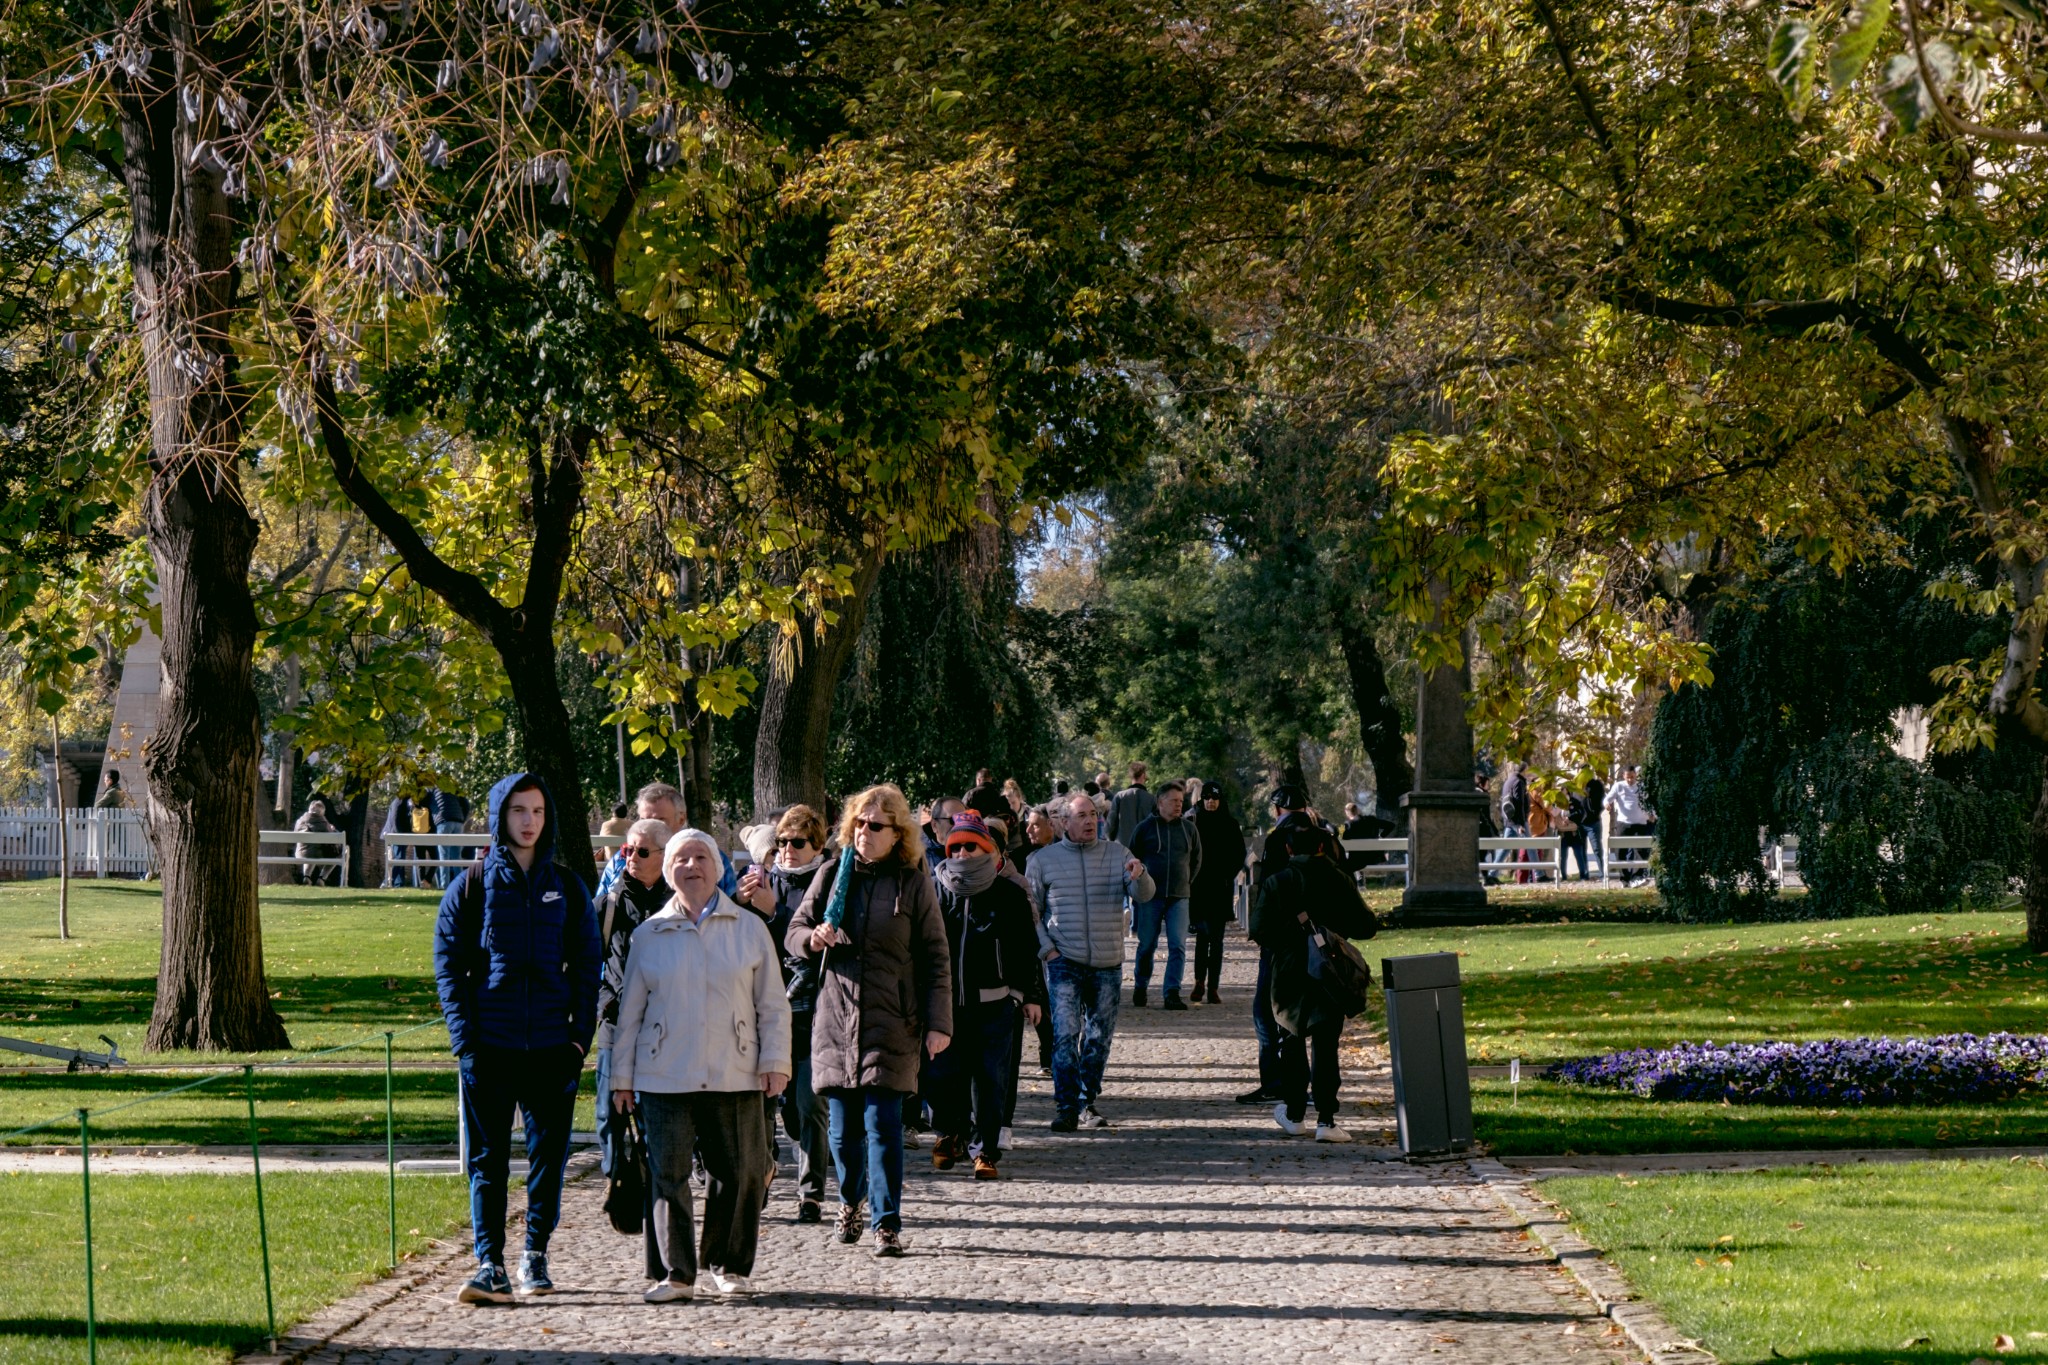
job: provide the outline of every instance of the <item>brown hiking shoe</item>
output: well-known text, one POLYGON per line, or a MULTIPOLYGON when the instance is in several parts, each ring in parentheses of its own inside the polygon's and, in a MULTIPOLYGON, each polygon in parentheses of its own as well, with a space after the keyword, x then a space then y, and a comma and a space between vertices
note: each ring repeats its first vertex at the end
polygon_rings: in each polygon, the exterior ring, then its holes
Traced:
POLYGON ((934 1140, 931 1155, 932 1163, 935 1169, 943 1171, 952 1169, 961 1154, 959 1139, 949 1136, 940 1136, 934 1140))
POLYGON ((997 1180, 1001 1178, 997 1164, 984 1157, 978 1156, 974 1160, 974 1178, 978 1180, 997 1180))

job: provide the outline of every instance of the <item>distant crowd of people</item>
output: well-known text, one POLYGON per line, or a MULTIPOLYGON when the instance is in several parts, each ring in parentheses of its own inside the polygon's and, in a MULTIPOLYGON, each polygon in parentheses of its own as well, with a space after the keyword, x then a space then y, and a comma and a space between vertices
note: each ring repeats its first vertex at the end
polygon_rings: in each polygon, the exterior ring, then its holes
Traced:
MULTIPOLYGON (((1654 836, 1658 817, 1643 798, 1637 767, 1627 766, 1611 790, 1591 768, 1549 784, 1532 783, 1527 764, 1511 761, 1503 767, 1496 806, 1499 824, 1482 816, 1482 834, 1510 838, 1559 838, 1557 879, 1568 880, 1570 866, 1576 861, 1579 880, 1589 880, 1594 865, 1604 878, 1607 868, 1603 815, 1612 814, 1613 834, 1622 837, 1654 836)), ((1522 883, 1544 878, 1542 870, 1509 867, 1530 859, 1502 849, 1490 860, 1504 866, 1486 876, 1490 882, 1506 877, 1522 883)), ((1622 872, 1624 886, 1647 874, 1633 865, 1622 872)), ((1475 772, 1475 785, 1484 792, 1489 787, 1488 773, 1475 772)))
POLYGON ((888 1258, 902 1254, 904 1157, 928 1130, 933 1167, 1000 1180, 1013 1132, 1027 1037, 1052 1081, 1051 1133, 1078 1134, 1112 1126, 1104 1089, 1130 962, 1132 1008, 1177 1011, 1219 1003, 1226 927, 1236 918, 1240 880, 1256 872, 1247 918, 1261 966, 1249 1005, 1261 1083, 1238 1100, 1270 1107, 1279 1130, 1321 1140, 1350 1141, 1338 1120, 1337 1040, 1347 1013, 1319 991, 1307 937, 1324 927, 1354 939, 1373 930, 1334 835, 1293 787, 1276 790, 1262 860, 1248 869, 1246 835, 1215 782, 1149 782, 1137 763, 1116 791, 1105 774, 1038 805, 984 770, 964 796, 935 798, 918 812, 895 785, 875 785, 846 799, 835 830, 820 811, 798 804, 740 833, 750 858, 742 873, 712 834, 689 823, 680 791, 660 782, 641 790, 593 894, 555 861, 558 819, 545 783, 529 772, 503 778, 484 805, 491 846, 447 881, 434 933, 436 979, 460 1073, 478 1271, 458 1297, 479 1304, 553 1291, 547 1249, 557 1222, 575 1098, 585 1064, 596 1067, 600 1159, 613 1181, 613 1222, 638 1227, 650 1304, 748 1292, 782 1132, 795 1151, 797 1222, 831 1225, 829 1237, 888 1258), (523 1252, 508 1268, 505 1219, 514 1109, 525 1116, 527 1210, 523 1252), (704 1188, 701 1220, 692 1203, 693 1173, 704 1188))

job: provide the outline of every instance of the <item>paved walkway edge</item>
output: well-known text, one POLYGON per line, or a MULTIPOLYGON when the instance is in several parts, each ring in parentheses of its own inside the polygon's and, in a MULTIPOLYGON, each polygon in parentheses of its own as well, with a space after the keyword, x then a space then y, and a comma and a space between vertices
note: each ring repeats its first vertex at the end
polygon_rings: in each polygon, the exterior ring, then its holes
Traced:
POLYGON ((1639 1298, 1620 1271, 1558 1217, 1553 1206, 1535 1196, 1522 1176, 1492 1158, 1476 1158, 1467 1162, 1474 1175, 1488 1186, 1500 1203, 1543 1245, 1590 1296, 1601 1313, 1616 1323, 1654 1365, 1718 1365, 1717 1358, 1694 1342, 1680 1338, 1654 1306, 1639 1298))
MULTIPOLYGON (((384 1307, 440 1276, 450 1265, 470 1259, 474 1252, 465 1228, 446 1246, 438 1238, 429 1251, 403 1263, 397 1271, 374 1281, 352 1295, 326 1307, 285 1330, 276 1341, 277 1351, 255 1351, 236 1356, 234 1365, 296 1365, 384 1307)), ((565 1172, 565 1187, 600 1171, 595 1152, 573 1156, 565 1172)), ((508 1242, 523 1220, 523 1209, 507 1211, 508 1242)))

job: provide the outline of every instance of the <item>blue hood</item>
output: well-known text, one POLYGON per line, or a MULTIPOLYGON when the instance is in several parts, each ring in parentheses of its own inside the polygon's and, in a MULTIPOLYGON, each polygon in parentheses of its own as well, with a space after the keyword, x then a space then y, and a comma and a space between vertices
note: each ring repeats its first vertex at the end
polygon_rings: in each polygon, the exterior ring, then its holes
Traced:
POLYGON ((515 788, 531 785, 538 788, 544 800, 545 817, 542 831, 534 850, 534 865, 551 862, 558 822, 557 809, 550 789, 539 775, 529 772, 508 774, 490 789, 487 805, 487 828, 492 840, 492 850, 504 849, 509 854, 509 844, 501 833, 504 811, 515 788))

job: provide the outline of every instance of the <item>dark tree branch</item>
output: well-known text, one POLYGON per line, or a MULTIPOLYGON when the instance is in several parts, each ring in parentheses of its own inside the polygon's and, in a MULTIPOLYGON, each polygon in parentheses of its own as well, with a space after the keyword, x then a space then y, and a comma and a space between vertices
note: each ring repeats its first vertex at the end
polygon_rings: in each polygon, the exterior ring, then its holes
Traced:
MULTIPOLYGON (((436 595, 493 641, 509 638, 514 629, 513 613, 496 599, 482 580, 447 563, 434 551, 407 516, 392 505, 362 470, 341 414, 331 378, 319 364, 311 364, 314 407, 324 449, 340 489, 399 554, 413 580, 436 595)), ((299 333, 310 357, 315 338, 312 315, 302 310, 296 316, 299 333)))

